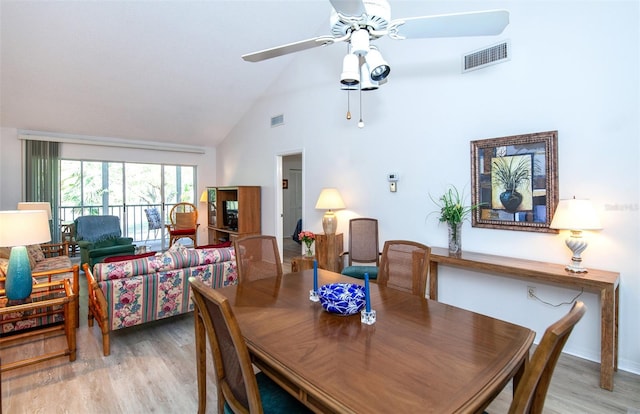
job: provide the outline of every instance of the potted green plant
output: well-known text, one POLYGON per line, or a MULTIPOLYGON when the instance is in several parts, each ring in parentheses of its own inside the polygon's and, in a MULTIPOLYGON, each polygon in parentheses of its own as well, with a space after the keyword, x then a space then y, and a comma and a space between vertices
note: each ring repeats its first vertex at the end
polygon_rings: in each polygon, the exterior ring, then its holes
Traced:
POLYGON ((531 168, 530 167, 531 162, 530 157, 522 156, 510 156, 508 157, 498 157, 493 159, 492 164, 492 181, 493 185, 503 189, 499 196, 500 200, 506 211, 514 213, 522 202, 523 196, 518 190, 526 183, 530 181, 531 168))
POLYGON ((469 214, 480 206, 480 204, 464 206, 464 196, 459 192, 455 186, 451 186, 443 195, 436 200, 430 195, 431 200, 438 206, 440 215, 439 222, 443 222, 447 223, 448 229, 448 236, 449 252, 453 254, 461 254, 461 227, 464 220, 468 218, 469 214))

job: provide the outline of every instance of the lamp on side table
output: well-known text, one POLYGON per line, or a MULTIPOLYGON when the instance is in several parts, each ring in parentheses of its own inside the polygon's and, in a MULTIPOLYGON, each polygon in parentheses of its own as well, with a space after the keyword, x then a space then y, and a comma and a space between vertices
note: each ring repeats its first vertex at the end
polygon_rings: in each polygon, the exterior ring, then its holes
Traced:
POLYGON ((320 209, 327 210, 322 221, 324 233, 328 235, 336 233, 337 227, 337 219, 333 210, 344 209, 345 205, 343 200, 340 194, 336 188, 324 188, 321 192, 317 201, 315 208, 320 209))
POLYGON ((576 273, 586 273, 587 269, 582 266, 582 262, 581 253, 587 248, 588 244, 587 240, 582 235, 582 230, 597 230, 601 229, 601 224, 594 208, 590 200, 580 200, 573 198, 574 199, 560 200, 549 228, 556 229, 563 229, 572 231, 570 237, 566 239, 565 243, 572 252, 572 263, 566 266, 566 270, 576 273))
POLYGON ((26 245, 45 243, 51 240, 47 210, 14 210, 12 211, 0 211, 0 247, 12 247, 9 259, 5 287, 6 295, 9 300, 21 300, 30 297, 33 285, 31 269, 26 245))

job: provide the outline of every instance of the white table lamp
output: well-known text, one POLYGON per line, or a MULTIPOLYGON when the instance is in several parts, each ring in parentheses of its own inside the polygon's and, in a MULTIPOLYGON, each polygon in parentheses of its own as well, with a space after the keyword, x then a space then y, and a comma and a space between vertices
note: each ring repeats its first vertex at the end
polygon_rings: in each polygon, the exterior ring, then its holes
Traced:
POLYGON ((340 194, 336 188, 324 188, 321 192, 316 204, 315 208, 320 209, 327 210, 322 220, 324 233, 328 235, 331 234, 335 234, 337 229, 337 218, 334 213, 333 210, 346 208, 344 202, 340 194))
POLYGON ((5 292, 8 299, 13 300, 21 300, 30 296, 32 289, 32 275, 26 245, 45 243, 51 240, 51 234, 46 210, 16 210, 12 211, 0 211, 0 247, 12 247, 8 264, 5 287, 5 292))
POLYGON ((602 228, 599 219, 593 206, 590 200, 579 200, 575 199, 560 200, 549 228, 556 229, 563 229, 572 231, 570 237, 565 240, 566 244, 572 252, 572 263, 565 268, 571 272, 580 273, 586 273, 587 269, 582 266, 582 262, 581 253, 586 249, 588 244, 586 239, 582 234, 582 230, 598 230, 602 228))
POLYGON ((52 220, 51 205, 49 202, 19 202, 17 206, 17 210, 43 210, 47 212, 48 220, 52 220))

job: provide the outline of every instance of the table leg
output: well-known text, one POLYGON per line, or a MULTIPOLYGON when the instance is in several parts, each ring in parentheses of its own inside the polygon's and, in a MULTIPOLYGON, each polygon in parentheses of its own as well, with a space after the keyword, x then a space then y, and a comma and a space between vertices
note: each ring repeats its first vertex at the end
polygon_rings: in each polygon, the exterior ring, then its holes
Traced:
POLYGON ((512 389, 512 396, 516 397, 515 396, 516 390, 521 380, 525 370, 529 363, 529 358, 528 353, 527 355, 522 362, 520 366, 516 372, 513 378, 512 389))
POLYGON ((613 375, 614 367, 617 367, 617 354, 616 350, 617 346, 617 302, 614 297, 614 287, 601 290, 601 360, 600 387, 612 391, 613 389, 613 375))
POLYGON ((614 340, 615 341, 614 348, 614 370, 618 372, 618 356, 619 324, 619 284, 615 289, 615 293, 614 297, 615 303, 614 309, 615 315, 614 329, 615 327, 614 340))
POLYGON ((438 263, 430 260, 429 267, 429 293, 428 298, 434 300, 438 301, 438 263))
POLYGON ((74 295, 73 300, 65 304, 65 328, 67 336, 68 345, 69 353, 69 361, 72 362, 76 360, 76 329, 78 316, 77 313, 77 308, 78 296, 74 295))

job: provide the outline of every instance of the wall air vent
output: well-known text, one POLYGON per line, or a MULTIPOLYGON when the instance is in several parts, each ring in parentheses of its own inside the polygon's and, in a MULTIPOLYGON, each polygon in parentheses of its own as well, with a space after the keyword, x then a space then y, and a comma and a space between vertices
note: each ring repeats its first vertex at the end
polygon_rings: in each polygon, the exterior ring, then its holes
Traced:
POLYGON ((510 41, 507 40, 498 44, 463 55, 462 60, 462 73, 464 73, 507 61, 511 59, 511 48, 510 41))
POLYGON ((270 123, 272 128, 275 127, 279 126, 284 124, 284 115, 282 114, 279 115, 271 117, 270 123))

